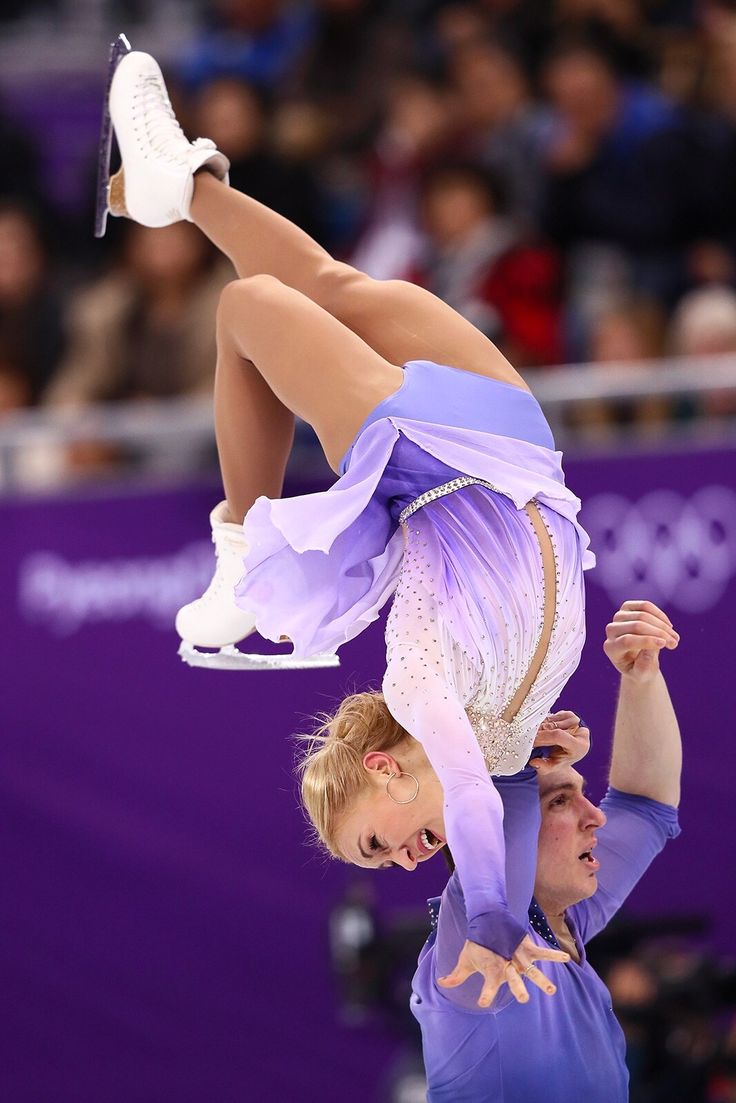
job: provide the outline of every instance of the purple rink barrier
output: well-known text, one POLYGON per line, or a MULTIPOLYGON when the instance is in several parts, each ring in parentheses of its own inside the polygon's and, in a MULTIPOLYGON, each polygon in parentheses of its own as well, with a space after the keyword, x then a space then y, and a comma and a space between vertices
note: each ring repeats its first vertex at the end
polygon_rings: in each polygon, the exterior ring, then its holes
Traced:
MULTIPOLYGON (((0 899, 0 953, 2 957, 2 1098, 17 1103, 239 1103, 254 1100, 384 1103, 399 1045, 379 1021, 360 1031, 340 1025, 329 961, 328 916, 353 876, 344 866, 326 862, 308 847, 291 772, 293 747, 287 736, 344 691, 380 680, 383 656, 381 623, 344 648, 340 670, 246 673, 194 671, 179 662, 171 623, 175 609, 196 592, 210 571, 211 548, 204 529, 214 493, 202 487, 168 492, 5 501, 1 504, 3 677, 0 782, 4 890, 0 899)), ((686 757, 681 839, 671 845, 631 900, 630 911, 647 916, 705 913, 712 918, 712 943, 726 951, 736 887, 725 871, 736 818, 731 779, 733 640, 736 603, 736 450, 570 461, 569 482, 582 497, 601 565, 589 576, 589 649, 559 704, 579 710, 594 731, 594 749, 584 769, 595 798, 603 794, 617 678, 600 651, 605 624, 623 597, 646 596, 663 603, 683 637, 680 649, 663 660, 684 732, 686 757)), ((444 884, 444 864, 437 860, 412 876, 366 874, 385 916, 422 902, 444 884)))

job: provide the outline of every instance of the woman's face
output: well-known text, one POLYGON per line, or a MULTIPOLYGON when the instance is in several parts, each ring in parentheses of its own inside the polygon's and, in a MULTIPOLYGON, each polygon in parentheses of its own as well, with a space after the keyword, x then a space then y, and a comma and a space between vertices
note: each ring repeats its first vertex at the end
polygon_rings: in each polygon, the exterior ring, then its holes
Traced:
POLYGON ((367 785, 342 819, 336 834, 336 846, 349 861, 365 868, 387 868, 398 865, 412 872, 419 863, 431 859, 446 842, 443 813, 443 795, 439 781, 423 755, 416 760, 399 762, 390 754, 383 752, 370 752, 363 759, 367 785), (408 773, 414 774, 418 782, 418 788, 408 773), (405 804, 395 803, 404 800, 405 804))

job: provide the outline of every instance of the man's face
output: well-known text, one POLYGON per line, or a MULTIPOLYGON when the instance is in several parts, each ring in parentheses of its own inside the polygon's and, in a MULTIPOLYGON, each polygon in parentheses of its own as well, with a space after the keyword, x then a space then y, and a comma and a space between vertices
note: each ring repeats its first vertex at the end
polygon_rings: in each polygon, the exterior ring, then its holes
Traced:
POLYGON ((535 887, 535 896, 543 910, 549 915, 560 914, 568 907, 593 895, 597 888, 598 862, 591 853, 597 842, 595 833, 606 821, 605 814, 588 800, 584 793, 584 778, 570 766, 561 766, 539 776, 539 783, 542 818, 538 844, 538 856, 535 887))

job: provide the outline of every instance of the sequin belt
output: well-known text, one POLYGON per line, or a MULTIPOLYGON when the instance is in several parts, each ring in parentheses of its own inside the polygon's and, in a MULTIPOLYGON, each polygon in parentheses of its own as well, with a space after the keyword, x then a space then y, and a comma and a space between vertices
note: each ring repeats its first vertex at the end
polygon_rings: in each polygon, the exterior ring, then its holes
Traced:
POLYGON ((484 479, 464 475, 455 478, 423 493, 405 507, 399 515, 399 523, 403 524, 418 510, 429 503, 469 485, 480 485, 496 492, 500 492, 498 487, 484 479))

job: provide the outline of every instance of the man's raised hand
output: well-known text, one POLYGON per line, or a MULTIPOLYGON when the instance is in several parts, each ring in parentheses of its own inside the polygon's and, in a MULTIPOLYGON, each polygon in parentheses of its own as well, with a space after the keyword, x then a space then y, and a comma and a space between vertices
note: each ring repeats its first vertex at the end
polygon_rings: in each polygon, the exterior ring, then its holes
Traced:
POLYGON ((630 676, 634 681, 644 682, 653 679, 659 673, 659 653, 663 648, 676 649, 680 638, 666 614, 649 600, 630 600, 624 602, 606 628, 605 653, 616 669, 623 675, 630 676))

